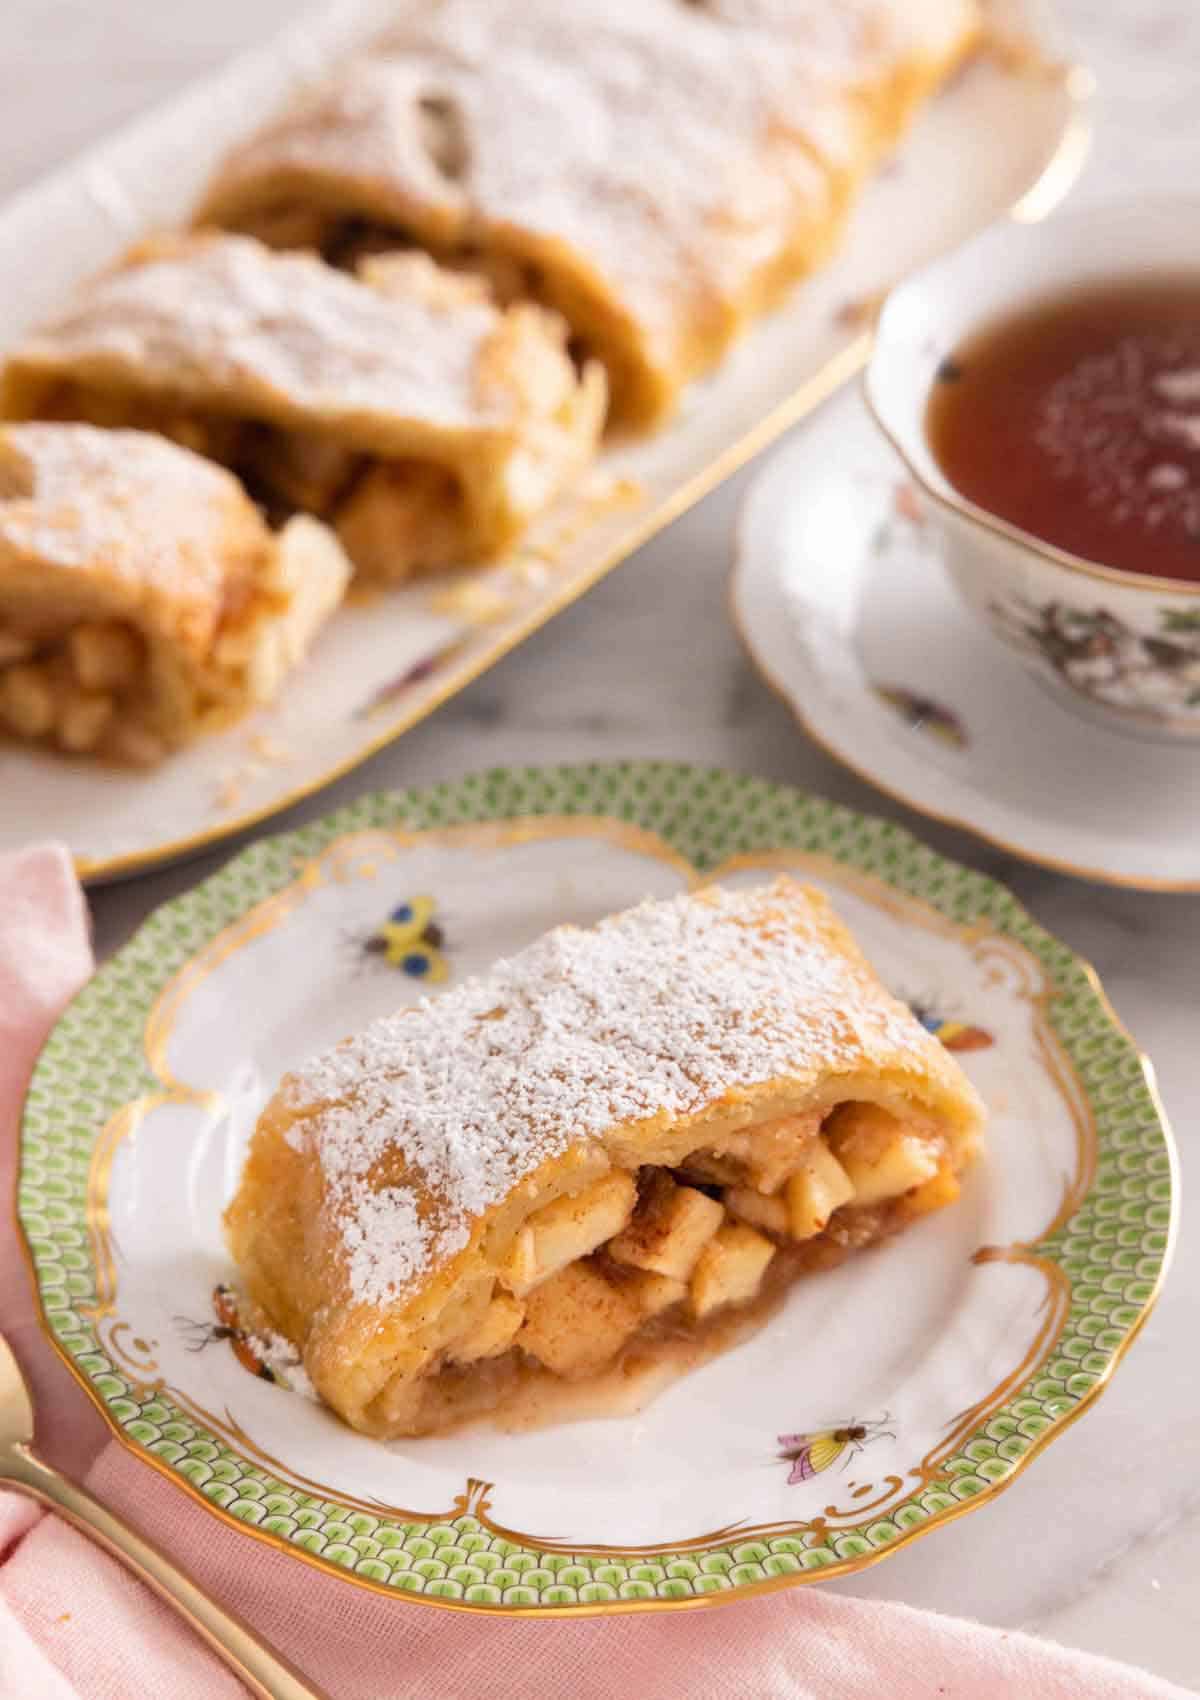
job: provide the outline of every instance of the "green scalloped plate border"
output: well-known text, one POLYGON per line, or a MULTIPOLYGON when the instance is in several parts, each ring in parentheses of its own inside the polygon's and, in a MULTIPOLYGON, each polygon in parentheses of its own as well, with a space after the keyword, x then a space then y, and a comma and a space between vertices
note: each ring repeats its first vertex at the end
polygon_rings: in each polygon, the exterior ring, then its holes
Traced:
POLYGON ((574 1615, 694 1607, 858 1570, 994 1496, 1097 1396, 1144 1322, 1165 1278, 1179 1219, 1177 1156, 1150 1065, 1114 1013, 1092 968, 1036 924, 1003 886, 935 853, 903 829, 782 785, 666 762, 490 770, 423 790, 371 795, 310 825, 257 842, 191 891, 161 907, 79 993, 56 1025, 34 1070, 22 1121, 16 1209, 46 1335, 125 1445, 231 1524, 347 1580, 401 1599, 505 1615, 574 1615), (1063 1330, 1013 1397, 966 1438, 939 1475, 882 1519, 850 1527, 715 1541, 711 1548, 621 1554, 545 1551, 487 1521, 486 1483, 470 1482, 453 1509, 437 1517, 395 1523, 308 1493, 238 1454, 161 1391, 132 1383, 104 1353, 86 1316, 97 1292, 85 1216, 89 1163, 97 1134, 117 1108, 156 1085, 141 1050, 144 1019, 164 983, 203 945, 247 910, 294 880, 299 867, 348 832, 399 825, 411 830, 549 814, 606 815, 654 832, 702 872, 737 854, 784 848, 820 853, 921 900, 956 924, 985 923, 1021 943, 1042 964, 1052 989, 1048 1014, 1094 1113, 1099 1149, 1094 1181, 1078 1212, 1033 1251, 1062 1268, 1072 1291, 1063 1330))

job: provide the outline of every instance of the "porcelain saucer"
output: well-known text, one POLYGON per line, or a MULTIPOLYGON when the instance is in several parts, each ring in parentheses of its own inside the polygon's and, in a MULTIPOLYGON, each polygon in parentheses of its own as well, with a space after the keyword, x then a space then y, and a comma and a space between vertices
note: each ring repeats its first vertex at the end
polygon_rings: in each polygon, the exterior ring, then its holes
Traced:
POLYGON ((872 422, 856 387, 839 394, 772 458, 752 485, 742 511, 731 597, 733 616, 752 659, 813 739, 860 776, 920 813, 967 830, 1023 858, 1100 882, 1159 890, 1200 890, 1200 759, 1194 750, 1123 735, 1094 724, 1050 694, 967 613, 945 572, 917 490, 872 422))

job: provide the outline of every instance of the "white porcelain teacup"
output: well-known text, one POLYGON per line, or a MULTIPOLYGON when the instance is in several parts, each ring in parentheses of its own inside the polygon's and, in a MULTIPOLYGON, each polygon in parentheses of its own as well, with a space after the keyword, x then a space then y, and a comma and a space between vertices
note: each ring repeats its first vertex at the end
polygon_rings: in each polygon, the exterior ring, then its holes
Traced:
POLYGON ((939 529, 946 566, 968 607, 1058 693, 1117 730, 1200 741, 1200 584, 1108 568, 1043 542, 970 502, 952 487, 934 457, 926 433, 926 409, 941 363, 990 322, 1090 284, 1193 271, 1200 290, 1200 197, 1162 197, 1080 210, 1038 225, 1000 224, 910 277, 887 297, 865 381, 868 405, 929 501, 930 520, 939 529))

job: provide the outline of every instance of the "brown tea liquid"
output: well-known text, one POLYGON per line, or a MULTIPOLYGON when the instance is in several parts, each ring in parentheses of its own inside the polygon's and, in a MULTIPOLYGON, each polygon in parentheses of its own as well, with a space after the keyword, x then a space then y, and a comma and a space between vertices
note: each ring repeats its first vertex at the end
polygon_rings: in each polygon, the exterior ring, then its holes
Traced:
POLYGON ((927 405, 926 430, 933 454, 952 487, 978 506, 1051 544, 1093 562, 1138 573, 1200 582, 1200 275, 1115 282, 1050 299, 985 328, 944 363, 927 405))

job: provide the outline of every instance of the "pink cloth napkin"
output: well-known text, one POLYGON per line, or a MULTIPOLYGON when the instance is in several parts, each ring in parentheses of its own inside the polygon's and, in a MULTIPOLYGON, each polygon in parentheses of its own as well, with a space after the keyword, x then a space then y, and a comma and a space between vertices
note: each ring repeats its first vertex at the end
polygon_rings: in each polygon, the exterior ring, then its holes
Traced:
MULTIPOLYGON (((1034 1696, 1046 1700, 1184 1700, 1184 1691, 1132 1669, 1027 1637, 888 1604, 863 1602, 811 1587, 706 1611, 571 1621, 490 1620, 385 1602, 230 1531, 108 1438, 102 1422, 40 1339, 14 1233, 0 1233, 0 1323, 35 1389, 41 1451, 160 1543, 212 1593, 235 1607, 337 1700, 453 1700, 483 1692, 495 1700, 569 1696, 576 1700, 743 1700, 856 1700, 1034 1696)), ((0 1697, 4 1700, 117 1700, 160 1694, 174 1700, 242 1700, 245 1690, 165 1606, 74 1530, 13 1494, 0 1493, 0 1697)), ((20 1100, 36 1052, 60 1008, 91 971, 86 909, 64 850, 50 845, 0 859, 0 1198, 10 1198, 20 1100)))

